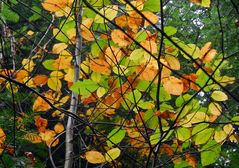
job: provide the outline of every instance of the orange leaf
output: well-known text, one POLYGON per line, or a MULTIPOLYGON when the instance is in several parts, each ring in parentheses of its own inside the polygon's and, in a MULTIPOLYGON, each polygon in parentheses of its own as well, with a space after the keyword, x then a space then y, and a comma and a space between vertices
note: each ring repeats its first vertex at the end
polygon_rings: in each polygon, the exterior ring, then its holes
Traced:
POLYGON ((104 74, 109 75, 111 71, 110 68, 109 64, 104 60, 102 59, 92 59, 94 60, 90 60, 90 68, 92 71, 97 72, 104 74))
MULTIPOLYGON (((151 12, 147 11, 141 13, 143 14, 143 15, 152 22, 152 24, 156 24, 158 21, 158 16, 151 12)), ((149 23, 149 22, 145 20, 144 26, 146 27, 147 26, 151 25, 151 23, 149 23)))
POLYGON ((164 85, 163 86, 165 90, 166 91, 171 94, 174 95, 181 95, 183 92, 184 87, 183 86, 183 82, 179 79, 175 77, 171 76, 169 78, 164 81, 164 85))
POLYGON ((105 52, 105 56, 106 62, 110 64, 111 66, 119 64, 119 62, 123 55, 123 53, 120 48, 113 46, 111 46, 107 48, 105 52))
POLYGON ((90 18, 86 18, 88 19, 84 19, 82 22, 81 29, 82 30, 81 34, 84 39, 88 41, 94 41, 95 39, 94 35, 90 30, 90 28, 94 20, 95 19, 90 18))
POLYGON ((0 128, 0 144, 1 144, 5 141, 6 137, 6 136, 2 128, 0 128))
POLYGON ((151 40, 145 40, 140 43, 146 50, 147 50, 153 54, 157 53, 157 45, 155 41, 151 40))
POLYGON ((45 0, 42 4, 43 8, 48 11, 53 12, 60 11, 58 10, 63 10, 63 7, 64 9, 67 5, 68 0, 45 0))
POLYGON ((197 160, 196 159, 193 155, 189 154, 184 155, 186 156, 186 160, 190 166, 191 165, 193 168, 197 168, 196 167, 197 160))
MULTIPOLYGON (((43 141, 45 141, 48 147, 50 147, 50 145, 53 141, 56 134, 54 131, 50 130, 46 130, 43 134, 43 132, 40 132, 40 137, 41 137, 43 141)), ((52 145, 52 147, 56 146, 59 142, 59 139, 57 139, 52 145)))
POLYGON ((39 132, 45 132, 46 128, 47 124, 48 126, 48 121, 45 119, 39 116, 35 116, 34 118, 35 122, 35 124, 39 132))
POLYGON ((49 78, 45 75, 38 75, 34 77, 33 80, 34 84, 37 86, 41 86, 46 84, 48 79, 49 78))
POLYGON ((111 32, 111 37, 113 41, 114 42, 120 46, 126 47, 127 46, 133 41, 123 32, 120 30, 116 29, 111 32))

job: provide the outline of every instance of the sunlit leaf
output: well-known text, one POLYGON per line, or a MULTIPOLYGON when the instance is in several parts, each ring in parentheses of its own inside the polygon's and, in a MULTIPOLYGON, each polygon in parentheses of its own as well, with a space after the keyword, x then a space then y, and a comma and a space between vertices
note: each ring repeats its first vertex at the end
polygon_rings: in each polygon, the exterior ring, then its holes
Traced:
POLYGON ((109 19, 110 21, 114 19, 117 15, 118 11, 118 6, 116 5, 110 5, 108 6, 107 6, 103 8, 99 11, 100 14, 97 14, 94 20, 95 23, 106 23, 109 21, 107 19, 109 19), (101 13, 104 17, 103 17, 100 15, 101 13), (108 18, 106 19, 104 18, 108 18))
POLYGON ((105 162, 105 158, 100 152, 96 151, 92 151, 94 150, 90 151, 89 151, 85 153, 85 157, 88 162, 94 164, 98 164, 103 163, 105 162))
POLYGON ((224 92, 220 91, 213 91, 212 95, 210 96, 216 101, 224 101, 228 100, 228 97, 224 92))
POLYGON ((116 128, 114 129, 109 133, 107 137, 109 139, 106 141, 108 146, 111 147, 115 145, 116 144, 120 143, 123 139, 125 136, 126 131, 119 128, 116 128))
POLYGON ((110 162, 116 159, 120 156, 121 150, 118 148, 115 148, 111 149, 108 151, 107 152, 105 155, 105 160, 108 162, 110 162))

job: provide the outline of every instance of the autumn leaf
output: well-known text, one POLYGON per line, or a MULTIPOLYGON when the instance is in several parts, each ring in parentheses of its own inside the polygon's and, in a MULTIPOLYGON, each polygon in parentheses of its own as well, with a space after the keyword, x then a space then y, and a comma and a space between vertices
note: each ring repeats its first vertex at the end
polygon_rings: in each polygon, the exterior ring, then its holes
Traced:
POLYGON ((23 68, 29 72, 30 72, 34 69, 35 65, 36 64, 32 61, 34 60, 28 59, 23 59, 22 62, 23 68))
POLYGON ((95 39, 93 32, 90 30, 90 28, 94 20, 91 18, 87 18, 83 20, 81 26, 80 25, 81 29, 81 34, 84 39, 88 41, 94 41, 95 39))
POLYGON ((2 128, 0 128, 0 144, 3 144, 4 140, 5 142, 6 136, 2 128))
MULTIPOLYGON (((40 136, 45 143, 46 143, 49 148, 51 146, 49 145, 53 142, 55 135, 56 137, 56 133, 54 131, 50 130, 47 129, 45 132, 40 132, 40 136)), ((59 139, 57 139, 52 145, 52 147, 56 146, 59 142, 59 139)))
POLYGON ((174 95, 181 95, 183 92, 184 87, 183 84, 182 80, 179 79, 173 76, 171 76, 167 79, 165 79, 163 87, 164 87, 165 91, 166 91, 171 94, 174 95))
POLYGON ((99 11, 100 14, 97 14, 94 20, 95 23, 107 23, 109 19, 110 21, 113 20, 115 18, 118 12, 118 6, 116 5, 110 5, 108 6, 107 6, 103 8, 99 11), (100 15, 101 13, 104 17, 103 17, 100 15), (106 18, 108 19, 105 19, 106 18))
POLYGON ((53 54, 59 54, 68 47, 68 45, 64 43, 58 43, 54 45, 52 49, 53 54))
POLYGON ((29 141, 34 144, 37 144, 42 142, 42 140, 40 136, 34 133, 28 133, 24 135, 24 140, 25 138, 28 142, 29 141))
POLYGON ((158 22, 158 16, 153 13, 148 11, 145 11, 141 13, 145 16, 144 17, 148 19, 151 23, 150 23, 146 20, 145 19, 144 26, 146 27, 151 25, 152 22, 153 26, 155 24, 158 22))
POLYGON ((209 8, 211 3, 211 0, 190 0, 191 2, 201 6, 204 7, 209 8))
POLYGON ((100 152, 92 150, 93 151, 89 151, 85 153, 85 157, 88 162, 94 164, 98 164, 103 163, 105 162, 105 158, 100 152))
POLYGON ((48 77, 45 75, 38 75, 33 78, 33 82, 35 86, 42 86, 46 84, 48 80, 48 77))
POLYGON ((35 116, 34 118, 35 124, 39 132, 45 132, 46 128, 48 124, 48 121, 40 116, 35 116))
POLYGON ((43 8, 48 11, 52 12, 56 12, 60 10, 61 10, 67 6, 68 0, 44 0, 44 2, 42 4, 43 8))
POLYGON ((105 58, 107 63, 112 66, 119 64, 119 62, 123 55, 123 53, 120 48, 113 46, 111 46, 107 48, 105 52, 105 58))
POLYGON ((61 123, 57 123, 54 127, 54 131, 58 134, 64 131, 64 127, 61 123))
POLYGON ((113 41, 114 42, 120 46, 125 47, 132 43, 132 41, 125 33, 120 30, 116 29, 114 29, 111 33, 111 37, 113 41))
POLYGON ((97 72, 108 75, 111 72, 109 64, 104 60, 102 59, 92 59, 94 60, 90 60, 90 69, 95 72, 97 72))

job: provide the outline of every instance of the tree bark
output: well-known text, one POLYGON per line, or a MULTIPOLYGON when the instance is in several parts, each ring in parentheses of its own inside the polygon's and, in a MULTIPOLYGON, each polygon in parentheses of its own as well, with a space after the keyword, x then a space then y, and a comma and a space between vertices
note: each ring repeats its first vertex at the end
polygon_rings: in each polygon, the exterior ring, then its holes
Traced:
MULTIPOLYGON (((75 83, 80 77, 80 68, 82 52, 82 40, 80 27, 82 20, 81 15, 82 17, 82 9, 81 0, 76 0, 73 6, 74 6, 75 9, 74 12, 76 24, 76 42, 75 47, 74 66, 74 79, 73 83, 75 83)), ((74 133, 73 130, 74 124, 74 120, 73 118, 69 116, 68 118, 66 130, 65 149, 65 161, 64 168, 71 168, 73 163, 74 148, 73 147, 73 137, 74 133)), ((70 112, 76 114, 77 110, 77 107, 79 102, 78 98, 78 94, 72 92, 70 107, 70 112)))

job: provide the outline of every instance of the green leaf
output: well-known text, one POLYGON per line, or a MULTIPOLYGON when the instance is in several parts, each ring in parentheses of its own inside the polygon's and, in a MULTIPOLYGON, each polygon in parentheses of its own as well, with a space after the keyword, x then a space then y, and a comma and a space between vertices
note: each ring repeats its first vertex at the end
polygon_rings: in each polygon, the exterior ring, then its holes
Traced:
POLYGON ((0 14, 0 17, 2 17, 7 21, 11 22, 16 23, 18 22, 20 18, 18 14, 8 7, 9 6, 4 5, 2 10, 0 14))
POLYGON ((143 92, 146 91, 146 90, 149 86, 150 85, 150 81, 148 81, 140 80, 136 87, 137 90, 138 88, 138 90, 143 92))
POLYGON ((52 66, 55 60, 53 59, 49 59, 51 60, 47 60, 43 62, 43 65, 46 69, 51 70, 58 70, 56 68, 52 66))
MULTIPOLYGON (((171 96, 168 92, 167 93, 163 87, 160 87, 160 97, 159 95, 160 102, 168 101, 171 100, 171 96)), ((156 97, 157 93, 157 88, 153 88, 150 93, 150 94, 153 99, 154 100, 158 99, 156 98, 157 96, 156 97)))
POLYGON ((160 130, 158 129, 157 128, 154 134, 150 136, 150 143, 153 145, 157 144, 159 142, 160 134, 160 130))
POLYGON ((125 98, 126 96, 126 100, 127 99, 131 102, 133 103, 138 102, 141 98, 142 95, 141 92, 136 89, 135 91, 134 89, 134 91, 127 94, 126 94, 125 98))
POLYGON ((135 41, 136 39, 137 42, 141 42, 145 40, 148 36, 147 32, 144 30, 140 30, 136 35, 135 41))
POLYGON ((177 29, 174 27, 170 26, 166 26, 165 28, 164 26, 164 32, 169 36, 171 36, 177 33, 177 29))
POLYGON ((209 124, 207 123, 199 123, 201 124, 197 124, 194 128, 193 126, 192 135, 194 135, 200 132, 209 126, 209 124))
POLYGON ((236 116, 232 118, 232 122, 233 121, 235 125, 239 125, 239 116, 236 116))
POLYGON ((106 141, 108 146, 111 147, 115 145, 113 144, 117 144, 121 142, 125 136, 126 132, 127 131, 123 130, 119 127, 118 127, 114 129, 108 134, 108 137, 107 135, 108 140, 106 141))
POLYGON ((98 57, 103 50, 106 45, 105 41, 101 41, 97 40, 97 44, 96 42, 91 45, 91 53, 93 57, 94 58, 98 57))
POLYGON ((71 86, 70 90, 71 90, 75 93, 80 94, 80 95, 88 97, 92 92, 96 91, 99 86, 98 85, 95 81, 90 80, 86 79, 82 80, 84 81, 78 81, 71 86))
POLYGON ((160 6, 160 1, 158 0, 147 0, 144 4, 144 8, 143 9, 144 11, 159 12, 160 10, 161 4, 160 6))
POLYGON ((213 128, 209 128, 207 129, 206 129, 202 131, 197 134, 196 133, 195 142, 196 145, 205 144, 212 136, 214 132, 214 129, 213 128))
POLYGON ((153 110, 149 110, 145 113, 144 118, 144 120, 146 124, 146 126, 152 129, 153 129, 157 128, 158 124, 158 118, 155 114, 153 110))
POLYGON ((177 128, 176 135, 178 139, 179 140, 184 142, 185 141, 189 140, 190 136, 191 138, 190 131, 188 128, 186 128, 183 127, 178 129, 177 128))
POLYGON ((220 156, 221 148, 220 144, 219 144, 213 140, 214 141, 209 141, 207 144, 202 147, 201 154, 201 160, 202 166, 205 166, 215 163, 218 157, 220 156))

